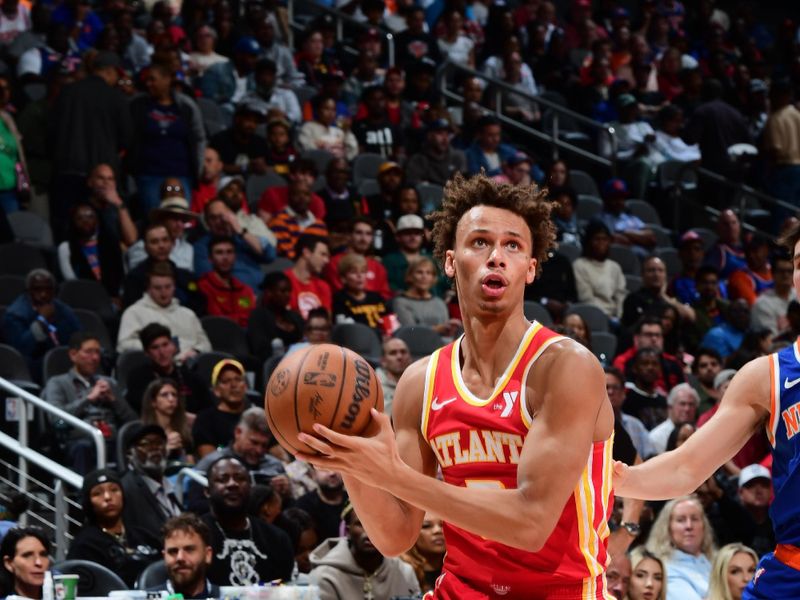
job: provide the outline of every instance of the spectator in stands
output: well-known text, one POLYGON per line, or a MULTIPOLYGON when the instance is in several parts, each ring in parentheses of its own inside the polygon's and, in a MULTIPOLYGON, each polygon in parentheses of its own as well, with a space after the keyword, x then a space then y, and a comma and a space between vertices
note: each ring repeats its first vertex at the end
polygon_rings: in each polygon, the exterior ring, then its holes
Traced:
MULTIPOLYGON (((395 197, 403 184, 404 176, 403 168, 397 162, 387 161, 378 168, 377 179, 380 190, 378 194, 365 197, 366 205, 366 215, 370 217, 376 225, 376 229, 381 229, 380 225, 388 216, 391 212, 395 197)), ((385 252, 385 247, 376 243, 376 250, 385 252)), ((386 243, 387 239, 382 241, 386 243)))
POLYGON ((513 156, 509 158, 503 166, 503 172, 509 183, 513 185, 530 185, 533 181, 540 182, 544 180, 544 174, 538 167, 530 156, 523 152, 516 152, 513 156))
MULTIPOLYGON (((290 172, 292 166, 302 161, 292 142, 291 133, 291 124, 286 120, 279 117, 273 117, 268 120, 266 129, 267 133, 268 151, 265 157, 268 168, 272 169, 276 174, 286 177, 290 172)), ((267 191, 271 189, 278 189, 276 188, 268 188, 267 191)))
MULTIPOLYGON (((47 402, 101 430, 109 450, 113 449, 118 429, 126 423, 137 418, 136 414, 120 394, 115 380, 100 374, 102 348, 97 337, 90 332, 78 331, 72 335, 69 341, 69 356, 72 366, 67 373, 50 377, 43 392, 43 397, 47 402)), ((85 433, 56 421, 55 426, 69 438, 66 447, 69 464, 80 473, 87 473, 96 462, 95 440, 87 437, 85 433)))
POLYGON ((633 549, 630 553, 632 572, 628 593, 627 600, 667 600, 666 569, 661 560, 640 546, 633 549))
POLYGON ((295 563, 298 571, 297 584, 308 583, 308 578, 307 574, 311 571, 312 567, 310 560, 310 553, 319 545, 320 541, 315 530, 313 520, 310 515, 301 509, 291 507, 283 511, 281 516, 293 526, 298 533, 297 540, 295 547, 295 563))
POLYGON ((665 263, 655 255, 643 259, 641 268, 642 284, 641 288, 627 295, 623 304, 622 325, 626 327, 631 327, 644 315, 661 315, 666 307, 671 307, 677 311, 682 320, 692 322, 695 316, 692 308, 678 301, 667 293, 667 275, 665 263))
POLYGON ((198 289, 206 296, 209 315, 228 317, 242 327, 246 326, 251 312, 256 304, 256 295, 252 289, 231 274, 236 260, 236 247, 234 241, 227 237, 213 237, 208 241, 209 253, 212 270, 199 278, 198 283, 198 289))
POLYGON ((361 101, 367 110, 363 119, 357 119, 353 124, 353 132, 358 142, 359 152, 379 154, 388 159, 401 161, 405 158, 405 141, 400 127, 393 124, 389 121, 385 93, 383 87, 379 85, 373 85, 365 88, 361 95, 361 101))
POLYGON ((529 126, 533 126, 541 120, 541 113, 538 104, 528 97, 538 95, 539 91, 530 69, 522 59, 521 54, 517 51, 510 51, 506 50, 503 55, 502 62, 502 81, 512 88, 522 93, 512 92, 506 88, 501 88, 500 95, 503 111, 509 116, 529 126))
POLYGON ((669 598, 679 598, 687 600, 700 600, 706 596, 711 569, 711 561, 715 551, 712 529, 700 503, 695 496, 685 496, 670 501, 665 505, 654 524, 646 545, 646 549, 664 561, 667 569, 667 588, 669 592, 669 598))
POLYGON ((389 276, 390 287, 398 293, 406 288, 405 275, 411 263, 428 254, 423 248, 424 234, 424 222, 421 216, 413 214, 405 214, 397 220, 396 231, 396 239, 398 246, 398 251, 385 255, 383 262, 389 276))
POLYGON ((743 515, 748 531, 746 536, 742 541, 750 547, 760 556, 772 551, 775 546, 775 535, 769 515, 770 504, 773 494, 770 470, 760 464, 751 464, 742 469, 738 478, 738 498, 747 515, 743 515))
POLYGON ((325 224, 333 232, 339 232, 347 229, 350 221, 360 210, 361 197, 350 183, 351 170, 347 161, 342 158, 333 158, 328 163, 325 174, 325 186, 319 193, 326 206, 325 224))
MULTIPOLYGON (((243 103, 256 99, 265 104, 267 110, 280 110, 281 118, 287 119, 291 125, 298 125, 302 120, 301 108, 297 97, 292 89, 277 85, 278 76, 276 63, 268 58, 261 58, 255 66, 255 90, 247 94, 243 103)), ((295 64, 291 63, 293 70, 295 64)))
POLYGON ((492 177, 502 174, 502 164, 518 151, 512 146, 501 142, 501 124, 496 118, 488 116, 480 119, 478 124, 477 139, 466 151, 467 169, 470 175, 479 174, 483 168, 487 176, 492 177))
POLYGON ((127 431, 123 442, 123 446, 128 462, 127 469, 121 479, 124 496, 127 500, 123 508, 123 520, 127 526, 143 530, 158 540, 163 525, 170 518, 180 514, 181 508, 174 493, 172 484, 165 474, 167 450, 167 437, 163 429, 157 425, 137 424, 127 431))
MULTIPOLYGON (((265 223, 269 222, 271 218, 288 206, 289 185, 269 187, 263 192, 258 205, 258 214, 265 223)), ((309 159, 298 158, 288 164, 288 182, 303 181, 310 189, 314 184, 317 177, 317 171, 314 162, 309 159)), ((324 201, 316 193, 312 193, 311 200, 308 208, 315 217, 320 220, 325 218, 326 212, 324 201)))
POLYGON ((314 120, 305 122, 300 128, 297 140, 297 146, 300 151, 319 149, 328 151, 336 157, 345 158, 351 162, 358 153, 358 143, 353 133, 337 125, 336 102, 332 96, 318 95, 312 101, 314 120))
POLYGON ((361 255, 351 252, 340 260, 338 266, 339 277, 342 283, 342 289, 333 294, 332 303, 333 308, 332 313, 336 323, 351 322, 361 323, 375 330, 378 335, 382 333, 383 320, 389 313, 384 300, 379 293, 365 290, 367 267, 366 259, 361 255))
POLYGON ((656 455, 665 452, 668 439, 678 423, 695 422, 698 415, 699 396, 695 389, 688 383, 681 383, 671 389, 667 399, 668 410, 667 419, 658 425, 649 432, 649 437, 656 455))
POLYGON ((415 62, 426 57, 438 63, 440 59, 440 53, 437 39, 426 30, 426 20, 425 9, 420 6, 410 6, 405 14, 407 28, 397 36, 397 64, 407 72, 409 67, 415 62))
POLYGON ((215 149, 211 147, 205 147, 203 165, 198 183, 192 194, 191 210, 195 213, 202 213, 207 203, 215 197, 221 184, 223 169, 223 164, 219 152, 215 149))
POLYGON ((130 147, 134 133, 128 100, 117 87, 120 63, 119 57, 109 52, 100 52, 93 62, 90 76, 64 88, 59 96, 52 115, 53 131, 52 149, 54 170, 50 196, 51 218, 55 232, 62 231, 68 221, 68 212, 74 201, 85 198, 86 178, 95 166, 102 163, 110 166, 113 171, 118 172, 120 157, 130 147))
POLYGON ((311 189, 305 182, 297 180, 290 183, 288 197, 288 205, 272 217, 269 222, 269 227, 277 237, 277 249, 278 255, 291 259, 295 258, 295 247, 300 236, 304 234, 320 237, 326 237, 328 233, 325 223, 316 217, 309 209, 311 198, 311 189))
POLYGON ((147 565, 159 559, 159 539, 148 531, 126 525, 123 518, 125 499, 121 481, 117 473, 110 469, 104 468, 91 471, 84 478, 81 492, 84 523, 69 545, 68 560, 86 560, 102 565, 118 575, 129 586, 133 586, 138 577, 147 565))
POLYGON ((475 41, 463 33, 464 16, 459 9, 453 8, 445 11, 440 18, 440 22, 444 23, 444 35, 437 37, 438 46, 441 53, 448 57, 449 61, 474 69, 475 65, 475 41))
POLYGON ((569 174, 569 170, 565 161, 560 159, 553 162, 550 167, 547 174, 546 179, 547 184, 550 189, 565 187, 570 185, 569 174))
POLYGON ((726 280, 733 272, 746 266, 744 250, 741 233, 741 223, 736 213, 731 209, 724 209, 718 216, 716 229, 719 239, 709 250, 705 259, 705 263, 715 268, 720 278, 726 280))
POLYGON ((202 458, 217 448, 226 446, 234 437, 234 431, 240 420, 243 412, 248 408, 249 402, 247 398, 247 382, 243 365, 239 361, 232 359, 222 359, 214 366, 211 376, 211 386, 217 401, 216 406, 212 406, 200 412, 194 422, 192 432, 198 458, 202 458))
POLYGON ((60 271, 65 280, 84 279, 101 283, 110 297, 120 304, 121 287, 123 275, 123 261, 119 239, 110 235, 107 229, 100 226, 98 215, 93 206, 87 202, 77 202, 70 210, 70 224, 67 231, 67 239, 59 245, 57 250, 60 271))
POLYGON ((194 37, 193 51, 189 56, 189 65, 190 69, 196 76, 201 78, 206 70, 213 65, 228 62, 228 58, 220 54, 215 51, 215 43, 218 36, 216 31, 211 27, 207 25, 203 25, 196 30, 194 37))
POLYGON ((771 331, 766 328, 760 328, 750 327, 746 332, 740 346, 731 354, 726 358, 725 363, 726 368, 740 369, 747 363, 761 356, 766 356, 771 353, 773 345, 773 337, 771 331))
POLYGON ((337 291, 343 287, 338 275, 338 265, 340 260, 349 253, 355 253, 363 256, 367 261, 366 290, 377 292, 386 300, 392 298, 392 292, 389 286, 387 273, 383 264, 370 255, 373 250, 373 243, 375 238, 374 225, 369 218, 358 216, 351 221, 347 249, 333 256, 325 269, 325 278, 333 290, 337 291))
POLYGON ((612 243, 628 246, 641 258, 647 257, 656 244, 655 234, 637 217, 626 210, 625 202, 629 195, 627 185, 622 179, 614 178, 606 182, 603 187, 602 193, 604 204, 603 210, 598 217, 603 221, 612 233, 612 243))
POLYGON ((443 519, 433 514, 427 512, 422 522, 420 533, 414 545, 405 553, 399 557, 411 565, 417 578, 421 591, 425 593, 434 589, 436 581, 441 574, 444 557, 446 549, 443 531, 443 519))
POLYGON ((42 21, 31 34, 30 38, 26 40, 24 35, 16 45, 15 52, 19 58, 16 68, 16 75, 19 80, 26 83, 43 81, 59 70, 62 65, 65 71, 72 73, 81 65, 81 58, 80 53, 69 38, 70 33, 64 24, 50 22, 49 13, 46 19, 42 17, 42 21))
POLYGON ((211 531, 212 543, 212 561, 208 573, 208 579, 218 585, 251 586, 263 582, 278 580, 289 582, 294 564, 292 546, 289 538, 285 532, 259 519, 249 519, 246 510, 250 500, 251 482, 247 468, 237 458, 225 457, 208 466, 208 496, 211 511, 203 519, 211 531))
POLYGON ((695 231, 689 230, 681 236, 678 249, 682 268, 681 273, 675 276, 669 284, 669 293, 679 302, 690 305, 696 301, 699 296, 697 292, 695 280, 698 270, 702 264, 705 252, 702 239, 695 231))
POLYGON ((115 173, 109 165, 101 163, 93 167, 86 181, 88 192, 87 199, 97 212, 99 223, 99 227, 107 236, 112 237, 120 244, 130 248, 138 238, 138 232, 132 218, 128 207, 121 197, 117 189, 115 173))
POLYGON ((184 399, 186 412, 193 416, 212 405, 212 400, 207 384, 183 361, 179 363, 176 360, 179 350, 169 328, 159 323, 151 323, 142 328, 138 334, 143 350, 149 359, 148 363, 134 369, 129 373, 126 400, 137 414, 142 412, 142 399, 149 384, 159 378, 169 378, 177 383, 179 395, 184 399))
POLYGON ((267 169, 265 158, 268 148, 264 137, 256 133, 256 128, 267 121, 268 106, 264 101, 258 98, 246 98, 236 106, 232 127, 219 132, 210 139, 210 146, 218 152, 223 165, 223 171, 229 175, 238 175, 245 177, 251 173, 259 175, 264 174, 267 169))
POLYGON ((752 307, 758 296, 774 287, 770 262, 770 252, 771 248, 769 240, 764 236, 755 234, 748 239, 745 245, 745 254, 746 266, 733 272, 728 279, 728 293, 731 300, 742 298, 752 307))
POLYGON ((184 513, 168 520, 163 527, 163 552, 164 563, 167 573, 167 579, 158 585, 148 589, 147 592, 163 592, 180 594, 187 600, 220 596, 220 588, 207 579, 207 572, 212 562, 213 557, 212 538, 209 526, 192 513, 184 513))
POLYGON ((292 290, 289 308, 307 319, 310 310, 322 307, 330 313, 332 309, 332 295, 330 287, 320 276, 330 260, 330 255, 327 240, 323 237, 304 233, 299 236, 294 248, 295 261, 293 266, 287 269, 285 273, 291 281, 292 290))
POLYGON ((381 364, 376 370, 376 375, 381 385, 384 401, 384 413, 391 416, 393 399, 398 380, 405 370, 411 364, 412 358, 408 346, 401 338, 388 338, 383 343, 382 349, 381 364))
MULTIPOLYGON (((176 296, 182 304, 201 314, 205 311, 205 299, 197 292, 195 276, 191 271, 183 267, 179 267, 173 259, 173 252, 175 248, 175 241, 168 226, 164 223, 156 222, 148 225, 145 229, 143 235, 143 247, 147 257, 136 266, 130 269, 123 283, 123 307, 129 307, 142 298, 145 293, 147 284, 147 273, 157 263, 165 262, 171 265, 176 281, 176 296)), ((169 205, 171 211, 179 207, 170 200, 169 205)))
MULTIPOLYGON (((195 221, 199 215, 190 211, 183 184, 178 178, 166 178, 162 184, 161 189, 162 198, 158 208, 150 211, 149 217, 151 222, 163 224, 167 229, 172 241, 172 246, 168 258, 180 269, 188 271, 193 270, 194 251, 193 246, 187 239, 186 231, 189 224, 195 221)), ((134 269, 147 259, 148 253, 145 247, 144 240, 139 240, 130 247, 127 252, 128 269, 134 269)))
POLYGON ((447 119, 436 119, 427 125, 425 141, 419 152, 411 155, 406 165, 406 179, 409 184, 416 185, 423 183, 429 183, 442 186, 457 173, 466 174, 467 170, 466 156, 462 151, 452 148, 450 144, 451 126, 447 119))
POLYGON ((618 600, 624 600, 628 597, 628 593, 631 577, 631 562, 627 555, 623 553, 609 555, 609 562, 606 573, 607 588, 612 597, 618 600))
POLYGON ((169 262, 154 263, 146 275, 146 292, 142 297, 123 312, 118 335, 117 352, 142 349, 139 333, 149 323, 160 323, 171 328, 178 341, 180 352, 176 360, 182 362, 202 352, 211 351, 211 345, 196 314, 190 309, 181 305, 175 296, 176 282, 175 270, 169 262))
POLYGON ((255 236, 265 239, 268 244, 276 246, 276 238, 263 221, 257 216, 250 213, 246 195, 246 187, 244 179, 239 176, 232 176, 221 188, 218 193, 218 198, 223 201, 230 210, 235 213, 237 219, 242 228, 246 229, 255 236))
POLYGON ((638 348, 631 361, 631 379, 626 382, 626 397, 623 407, 623 411, 638 418, 650 431, 667 418, 667 402, 666 398, 657 386, 657 382, 662 376, 662 371, 659 352, 654 348, 638 348))
POLYGON ((276 339, 280 341, 280 350, 286 348, 302 339, 304 326, 304 322, 301 316, 295 311, 288 308, 292 293, 292 284, 290 279, 284 272, 271 272, 265 276, 261 285, 262 293, 261 305, 256 306, 251 312, 246 329, 249 347, 253 354, 263 361, 275 355, 273 344, 276 339))
POLYGON ((318 89, 323 85, 324 75, 337 67, 331 56, 325 52, 322 32, 318 29, 312 27, 306 34, 302 42, 301 50, 296 57, 295 61, 299 72, 304 76, 307 84, 318 89))
POLYGON ((658 378, 656 385, 665 394, 675 386, 685 380, 681 365, 675 357, 664 352, 664 328, 662 320, 659 315, 645 315, 636 322, 633 331, 633 346, 615 358, 613 364, 630 378, 632 377, 632 365, 631 361, 638 350, 642 348, 653 348, 657 350, 661 364, 662 376, 658 378))
POLYGON ((30 7, 13 0, 4 4, 0 13, 0 42, 5 46, 9 45, 22 33, 30 30, 32 26, 30 7))
POLYGON ((71 308, 55 298, 56 284, 55 279, 51 273, 44 269, 35 269, 27 274, 25 282, 26 291, 15 299, 7 308, 3 320, 3 332, 5 341, 19 351, 26 360, 30 372, 34 380, 39 380, 44 356, 49 350, 57 346, 67 345, 73 334, 83 328, 71 308))
POLYGON ((243 36, 234 45, 231 61, 216 64, 208 67, 198 81, 197 85, 203 96, 213 101, 230 114, 234 113, 234 106, 242 100, 246 93, 255 89, 254 69, 261 50, 258 43, 253 37, 243 36))
POLYGON ((318 487, 297 499, 295 506, 304 510, 311 516, 315 523, 318 536, 322 540, 339 537, 341 517, 342 512, 348 503, 348 498, 341 474, 332 471, 315 468, 310 471, 318 487))
POLYGON ((550 251, 548 255, 546 268, 540 270, 539 275, 531 285, 526 286, 525 295, 525 300, 535 300, 544 306, 555 322, 560 322, 568 305, 577 301, 577 294, 575 277, 571 261, 564 255, 557 251, 550 251))
POLYGON ((164 378, 154 380, 148 385, 142 398, 141 422, 146 425, 151 424, 159 425, 164 431, 167 437, 166 451, 168 460, 182 463, 192 463, 193 441, 191 435, 191 427, 186 415, 185 400, 180 394, 177 382, 164 378))
POLYGON ((722 357, 726 358, 739 348, 743 342, 745 333, 750 325, 750 309, 746 300, 740 299, 730 303, 724 314, 724 321, 708 330, 701 342, 702 346, 709 347, 719 352, 722 357))
POLYGON ((800 134, 800 113, 793 103, 793 86, 789 80, 780 79, 773 82, 770 92, 770 107, 771 113, 764 128, 763 149, 769 170, 767 177, 769 189, 772 195, 796 206, 800 206, 800 144, 797 139, 800 134))
POLYGON ((753 328, 767 328, 774 336, 788 327, 787 312, 790 302, 797 299, 793 284, 793 262, 791 258, 785 255, 776 255, 771 262, 771 272, 773 279, 774 287, 763 291, 759 294, 751 308, 751 320, 753 328))
POLYGON ((348 71, 349 75, 344 83, 343 94, 347 99, 350 113, 355 113, 357 119, 362 118, 368 109, 362 102, 360 106, 355 105, 363 96, 364 91, 371 87, 377 87, 382 90, 384 70, 379 68, 380 52, 375 52, 370 46, 374 44, 381 48, 381 36, 377 29, 371 28, 361 33, 358 39, 358 52, 353 69, 348 71))
POLYGON ((613 367, 605 367, 606 390, 614 413, 615 421, 619 423, 629 435, 638 455, 644 459, 649 458, 655 454, 647 429, 638 418, 622 411, 622 407, 626 399, 625 378, 620 370, 613 367))
POLYGON ((585 319, 579 313, 570 313, 563 317, 562 325, 564 333, 587 348, 591 349, 592 332, 585 319))
POLYGON ((718 352, 709 348, 699 347, 694 355, 694 360, 691 365, 693 378, 692 384, 699 397, 699 402, 697 414, 702 415, 719 401, 720 397, 718 390, 715 387, 715 379, 722 369, 722 359, 718 352))
POLYGON ((723 87, 719 80, 711 78, 703 83, 703 103, 693 113, 687 125, 683 137, 688 144, 699 144, 702 166, 726 177, 736 177, 737 166, 728 155, 728 147, 738 143, 752 143, 747 122, 742 114, 723 100, 723 87))
POLYGON ((369 588, 374 597, 385 598, 400 596, 412 596, 420 592, 420 587, 411 565, 396 557, 390 558, 384 557, 370 541, 365 530, 352 506, 348 504, 347 508, 341 513, 347 527, 347 537, 326 539, 311 553, 310 558, 313 568, 309 576, 310 582, 320 587, 320 598, 328 599, 337 598, 354 598, 364 593, 365 581, 371 581, 369 588))
POLYGON ((256 289, 263 277, 260 266, 275 259, 276 249, 268 237, 259 235, 243 226, 236 214, 224 201, 217 199, 209 202, 205 207, 204 218, 209 232, 195 242, 195 272, 199 275, 212 271, 209 243, 213 236, 227 237, 233 240, 236 252, 236 258, 231 274, 252 289, 256 289))
POLYGON ((696 288, 698 297, 691 305, 695 312, 695 320, 688 330, 686 335, 688 347, 696 347, 708 331, 713 327, 720 324, 724 321, 724 315, 729 305, 728 301, 720 296, 720 280, 717 270, 710 266, 704 266, 697 269, 696 280, 696 288))
POLYGON ((198 179, 203 164, 206 141, 205 131, 199 108, 188 96, 173 90, 174 74, 170 65, 156 62, 149 67, 146 78, 147 93, 132 100, 130 108, 134 127, 134 142, 129 159, 131 172, 135 175, 139 200, 145 213, 159 204, 159 191, 165 177, 179 177, 186 191, 192 189, 192 183, 198 179))
POLYGON ((735 543, 726 545, 719 549, 712 563, 708 592, 708 600, 716 600, 741 599, 743 591, 753 579, 756 572, 759 556, 754 550, 743 544, 735 543))
POLYGON ((438 273, 435 264, 432 259, 425 255, 409 263, 405 278, 407 286, 405 290, 393 300, 393 307, 401 326, 422 326, 431 328, 444 337, 452 337, 461 325, 459 319, 451 319, 446 305, 440 297, 434 295, 432 291, 436 285, 438 273))
POLYGON ((7 214, 19 210, 21 201, 27 204, 30 194, 30 178, 20 133, 9 111, 12 91, 10 76, 0 76, 0 141, 2 145, 0 152, 0 204, 7 214))
POLYGON ((699 162, 701 158, 700 150, 697 144, 687 144, 681 136, 684 126, 683 113, 680 108, 671 103, 661 109, 658 114, 658 129, 655 134, 655 148, 665 160, 672 160, 687 163, 699 162))
POLYGON ((51 563, 50 559, 51 547, 50 541, 44 531, 37 527, 17 527, 9 530, 3 538, 0 544, 0 558, 3 562, 2 577, 0 581, 0 592, 7 596, 15 595, 25 598, 42 598, 45 572, 49 570, 51 563))
POLYGON ((573 264, 578 300, 592 304, 603 310, 612 321, 617 321, 622 315, 623 302, 627 292, 625 279, 620 265, 608 258, 612 237, 609 229, 602 221, 592 220, 586 227, 582 242, 583 254, 573 264))
MULTIPOLYGON (((269 20, 275 16, 270 14, 264 19, 255 19, 254 35, 261 48, 260 59, 255 68, 265 60, 272 61, 276 67, 277 77, 282 88, 289 89, 296 87, 304 83, 304 77, 297 69, 292 51, 284 42, 283 36, 276 36, 276 29, 279 23, 269 20)), ((284 111, 287 117, 291 118, 288 112, 284 111)), ((258 86, 258 71, 256 75, 258 86)))

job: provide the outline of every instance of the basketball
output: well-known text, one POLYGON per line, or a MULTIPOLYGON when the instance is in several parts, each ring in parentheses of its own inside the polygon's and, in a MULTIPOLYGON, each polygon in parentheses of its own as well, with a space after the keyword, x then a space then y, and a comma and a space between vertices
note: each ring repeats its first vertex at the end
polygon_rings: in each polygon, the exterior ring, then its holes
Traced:
POLYGON ((313 424, 319 423, 339 433, 350 435, 360 435, 371 420, 370 409, 374 407, 383 411, 383 395, 380 383, 370 364, 363 358, 351 350, 333 344, 321 344, 309 346, 293 352, 279 363, 266 386, 265 409, 269 427, 278 442, 290 453, 302 452, 316 454, 314 450, 297 439, 298 433, 303 432, 314 435, 313 424))

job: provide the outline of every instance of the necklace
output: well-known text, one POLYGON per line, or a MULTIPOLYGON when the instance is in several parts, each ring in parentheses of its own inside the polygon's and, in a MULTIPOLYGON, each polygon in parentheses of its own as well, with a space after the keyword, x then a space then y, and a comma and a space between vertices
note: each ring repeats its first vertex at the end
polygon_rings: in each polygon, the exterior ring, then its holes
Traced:
MULTIPOLYGON (((245 530, 248 534, 248 538, 252 541, 253 540, 253 536, 251 527, 251 523, 249 517, 246 517, 246 525, 245 530)), ((218 520, 215 519, 214 522, 217 527, 225 540, 229 539, 225 531, 221 526, 218 520)))
POLYGON ((104 527, 101 528, 103 532, 113 537, 120 545, 125 546, 126 544, 126 534, 125 529, 123 524, 119 533, 112 532, 108 529, 104 527))

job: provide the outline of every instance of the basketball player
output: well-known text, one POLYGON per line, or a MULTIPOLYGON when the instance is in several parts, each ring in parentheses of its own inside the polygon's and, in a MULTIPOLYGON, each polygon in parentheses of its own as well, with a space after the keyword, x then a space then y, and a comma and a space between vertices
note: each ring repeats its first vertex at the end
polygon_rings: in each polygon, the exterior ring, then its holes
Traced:
POLYGON ((604 372, 589 350, 523 317, 523 294, 555 239, 549 204, 537 187, 499 184, 482 175, 466 180, 459 176, 447 186, 441 211, 433 215, 436 253, 449 277, 454 278, 466 331, 461 338, 409 367, 398 382, 393 407, 394 433, 388 416, 375 412, 369 437, 342 436, 320 425, 317 437, 300 434, 320 455, 297 455, 321 467, 342 472, 351 498, 374 544, 386 555, 398 555, 414 545, 425 512, 444 515, 447 552, 442 575, 428 598, 439 600, 470 600, 503 598, 509 600, 608 599, 605 580, 607 521, 612 505, 611 488, 613 412, 606 395, 604 372), (444 481, 435 479, 440 467, 444 481))
MULTIPOLYGON (((770 356, 757 358, 744 366, 732 380, 715 415, 679 448, 632 468, 616 463, 614 481, 618 495, 643 499, 666 499, 693 492, 723 464, 732 458, 759 427, 764 426, 772 447, 772 477, 775 497, 769 510, 778 544, 775 551, 762 557, 753 580, 743 592, 743 600, 800 598, 800 466, 800 374, 800 340, 770 356)), ((796 226, 780 241, 793 253, 795 290, 800 292, 800 226, 796 226)))

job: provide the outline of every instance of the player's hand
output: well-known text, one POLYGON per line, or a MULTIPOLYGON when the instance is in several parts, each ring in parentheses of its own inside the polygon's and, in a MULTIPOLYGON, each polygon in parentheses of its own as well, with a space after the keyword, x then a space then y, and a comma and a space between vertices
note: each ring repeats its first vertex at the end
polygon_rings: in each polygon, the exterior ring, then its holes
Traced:
POLYGON ((621 497, 625 497, 625 484, 629 471, 629 466, 621 461, 614 461, 613 486, 615 495, 621 497))
POLYGON ((310 463, 322 469, 331 470, 350 475, 366 484, 376 487, 383 487, 381 483, 391 481, 395 467, 403 463, 398 452, 390 417, 372 408, 371 413, 372 420, 365 433, 369 437, 342 435, 320 424, 314 425, 316 436, 300 433, 297 438, 319 453, 314 455, 302 453, 296 454, 296 458, 310 463))

